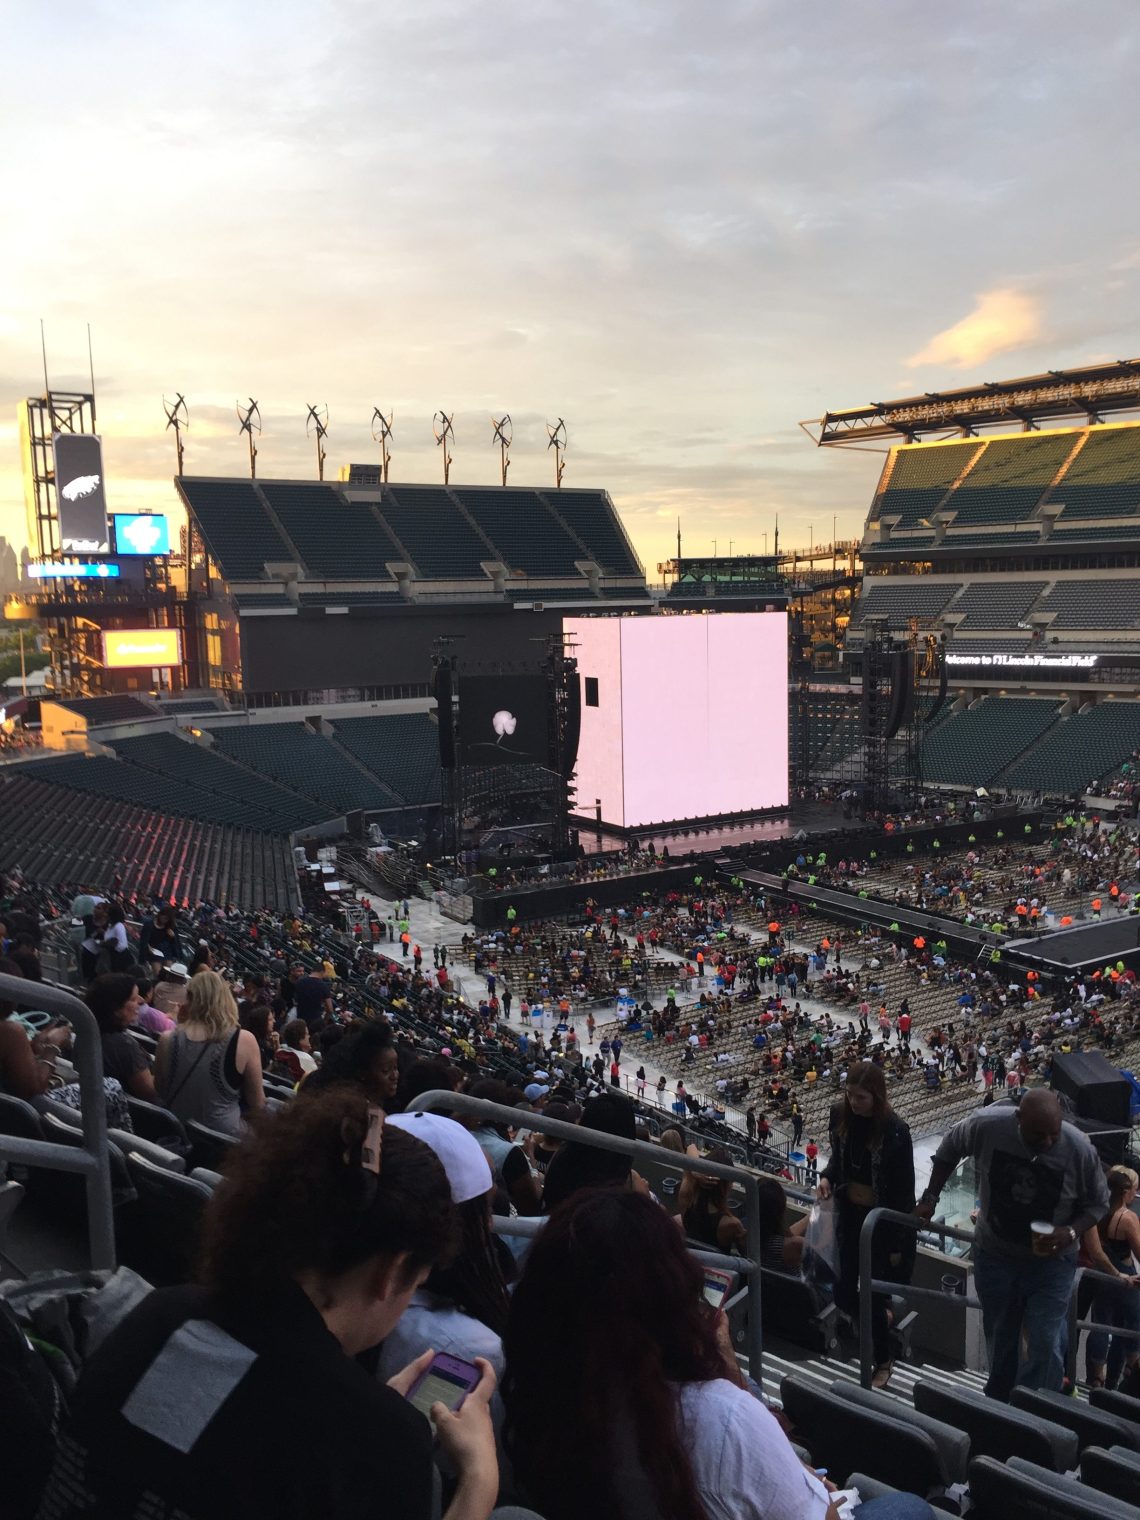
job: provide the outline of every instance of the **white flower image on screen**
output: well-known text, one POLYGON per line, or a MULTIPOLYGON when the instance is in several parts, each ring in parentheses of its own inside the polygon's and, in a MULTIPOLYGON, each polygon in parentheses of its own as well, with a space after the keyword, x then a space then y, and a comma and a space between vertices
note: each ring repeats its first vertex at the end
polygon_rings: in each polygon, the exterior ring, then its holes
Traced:
POLYGON ((501 743, 503 738, 514 734, 517 726, 517 718, 509 711, 504 709, 496 712, 492 717, 492 727, 497 737, 496 743, 501 743))
POLYGON ((152 520, 142 516, 131 522, 124 535, 129 545, 141 554, 149 554, 155 549, 160 537, 159 526, 152 520))

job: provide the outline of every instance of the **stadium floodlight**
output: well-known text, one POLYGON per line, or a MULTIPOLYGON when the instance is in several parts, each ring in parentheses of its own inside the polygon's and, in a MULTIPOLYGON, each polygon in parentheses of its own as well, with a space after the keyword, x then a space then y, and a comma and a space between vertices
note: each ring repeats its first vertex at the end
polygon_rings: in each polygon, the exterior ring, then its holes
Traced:
POLYGON ((394 408, 386 417, 379 408, 374 406, 371 422, 373 440, 379 443, 381 448, 381 478, 383 483, 388 483, 391 454, 388 446, 392 436, 392 424, 394 416, 394 408))
POLYGON ((189 427, 187 407, 184 396, 177 392, 175 402, 169 403, 163 395, 163 407, 167 420, 166 427, 174 430, 176 445, 177 475, 182 477, 184 460, 184 446, 180 429, 189 427))
POLYGON ((257 448, 254 433, 260 434, 262 427, 258 403, 253 398, 249 398, 248 406, 244 410, 240 402, 235 404, 240 425, 239 431, 248 434, 251 478, 256 478, 256 468, 257 448))
POLYGON ((567 435, 565 421, 560 417, 555 425, 545 424, 548 435, 548 449, 553 448, 555 452, 555 462, 556 488, 561 488, 565 462, 564 456, 567 448, 567 435))
POLYGON ((513 437, 513 427, 511 418, 509 414, 505 414, 500 420, 491 419, 493 431, 493 445, 497 442, 500 448, 501 464, 501 483, 505 487, 507 483, 507 476, 510 465, 509 451, 513 437))
POLYGON ((441 446, 443 451, 443 477, 445 486, 449 481, 449 472, 452 459, 449 449, 449 438, 453 440, 453 414, 449 415, 441 410, 433 414, 433 431, 437 445, 441 446))
POLYGON ((318 478, 323 482, 325 460, 327 456, 324 443, 328 430, 328 409, 326 403, 323 410, 314 404, 310 404, 307 411, 306 424, 306 437, 315 436, 318 468, 318 478))

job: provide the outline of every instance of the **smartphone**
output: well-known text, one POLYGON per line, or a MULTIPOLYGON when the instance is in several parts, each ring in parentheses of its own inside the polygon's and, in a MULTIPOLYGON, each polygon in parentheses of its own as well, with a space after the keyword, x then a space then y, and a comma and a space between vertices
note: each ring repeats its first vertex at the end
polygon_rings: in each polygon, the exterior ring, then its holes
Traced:
POLYGON ((733 1275, 728 1272, 710 1268, 704 1268, 703 1300, 715 1311, 722 1308, 732 1289, 733 1275))
POLYGON ((468 1361, 447 1354, 439 1353, 412 1386, 406 1397, 410 1403, 428 1418, 433 1404, 443 1403, 448 1410, 454 1412, 461 1406, 467 1394, 478 1385, 481 1377, 480 1369, 468 1361))

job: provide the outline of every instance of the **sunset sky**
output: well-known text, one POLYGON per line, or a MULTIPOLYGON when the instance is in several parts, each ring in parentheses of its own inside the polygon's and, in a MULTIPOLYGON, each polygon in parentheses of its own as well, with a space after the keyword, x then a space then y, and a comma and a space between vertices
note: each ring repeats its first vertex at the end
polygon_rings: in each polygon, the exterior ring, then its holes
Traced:
POLYGON ((42 388, 39 318, 45 319, 53 383, 84 382, 90 321, 110 505, 171 507, 174 441, 163 433, 162 397, 183 390, 189 402, 188 473, 244 473, 234 401, 256 396, 264 421, 258 473, 290 477, 316 473, 303 422, 308 401, 329 405, 329 467, 377 457, 367 426, 374 404, 395 408, 393 479, 440 479, 431 413, 455 410, 454 482, 498 480, 489 416, 508 410, 516 423, 511 484, 552 483, 544 422, 563 415, 570 433, 565 484, 608 487, 649 569, 672 550, 678 513, 688 553, 760 551, 778 511, 783 544, 857 533, 881 462, 876 455, 815 451, 796 425, 828 408, 1140 353, 1139 111, 1140 11, 1134 0, 1104 0, 1084 13, 1053 0, 934 7, 914 1, 641 0, 460 4, 453 0, 350 0, 171 6, 67 1, 46 7, 3 2, 0 192, 0 534, 24 540, 15 405, 42 388))

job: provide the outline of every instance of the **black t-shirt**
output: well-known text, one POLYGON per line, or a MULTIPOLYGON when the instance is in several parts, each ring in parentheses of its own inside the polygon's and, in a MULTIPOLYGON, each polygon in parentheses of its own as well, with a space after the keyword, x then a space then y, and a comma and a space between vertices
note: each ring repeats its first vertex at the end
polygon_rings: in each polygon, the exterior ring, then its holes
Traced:
POLYGON ((124 1031, 102 1033, 102 1044, 104 1072, 106 1077, 117 1079, 126 1090, 133 1074, 147 1066, 145 1054, 137 1041, 124 1031))
POLYGON ((432 1443, 429 1423, 417 1410, 347 1357, 306 1294, 292 1285, 249 1301, 224 1303, 193 1286, 159 1290, 149 1295, 99 1348, 82 1374, 38 1520, 306 1520, 326 1514, 341 1520, 428 1520, 432 1507, 432 1443))

